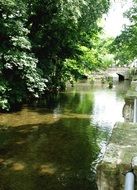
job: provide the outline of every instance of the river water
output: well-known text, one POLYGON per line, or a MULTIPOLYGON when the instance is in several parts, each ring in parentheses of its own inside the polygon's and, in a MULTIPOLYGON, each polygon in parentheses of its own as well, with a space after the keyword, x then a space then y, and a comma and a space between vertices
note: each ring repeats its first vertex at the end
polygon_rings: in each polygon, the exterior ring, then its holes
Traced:
POLYGON ((36 102, 29 106, 23 106, 21 110, 13 113, 5 114, 0 114, 0 190, 97 190, 95 175, 95 168, 97 163, 101 158, 113 128, 116 121, 123 121, 122 113, 122 109, 124 105, 124 96, 128 87, 127 81, 120 83, 116 82, 111 90, 107 86, 100 83, 91 84, 87 81, 81 81, 74 87, 69 87, 65 93, 61 93, 57 96, 48 97, 47 99, 40 102, 36 102))

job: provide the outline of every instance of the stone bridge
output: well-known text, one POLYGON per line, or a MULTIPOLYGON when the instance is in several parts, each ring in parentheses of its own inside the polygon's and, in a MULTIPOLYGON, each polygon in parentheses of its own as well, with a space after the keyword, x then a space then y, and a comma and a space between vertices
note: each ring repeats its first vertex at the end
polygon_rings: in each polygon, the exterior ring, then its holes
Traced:
MULTIPOLYGON (((106 77, 110 77, 108 76, 113 77, 118 77, 120 81, 121 80, 125 80, 130 79, 130 73, 131 67, 112 67, 110 68, 106 69, 108 70, 102 71, 102 70, 97 72, 93 72, 91 76, 97 79, 103 78, 106 77)), ((89 77, 90 79, 90 76, 89 77)))
POLYGON ((105 71, 102 73, 106 76, 110 76, 114 77, 118 76, 119 78, 119 80, 124 80, 129 79, 129 72, 130 68, 128 67, 112 67, 114 68, 109 68, 105 71))

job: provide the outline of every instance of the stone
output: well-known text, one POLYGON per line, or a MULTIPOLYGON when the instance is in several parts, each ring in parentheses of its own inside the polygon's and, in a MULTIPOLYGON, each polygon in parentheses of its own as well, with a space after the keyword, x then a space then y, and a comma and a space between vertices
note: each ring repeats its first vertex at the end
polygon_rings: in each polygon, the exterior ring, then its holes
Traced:
MULTIPOLYGON (((137 157, 137 124, 132 123, 128 122, 130 123, 117 123, 114 128, 112 134, 102 161, 98 164, 97 169, 97 180, 98 190, 123 190, 124 188, 124 175, 121 173, 125 173, 131 169, 131 161, 133 157, 137 157)), ((135 165, 135 171, 137 171, 137 167, 135 165)))

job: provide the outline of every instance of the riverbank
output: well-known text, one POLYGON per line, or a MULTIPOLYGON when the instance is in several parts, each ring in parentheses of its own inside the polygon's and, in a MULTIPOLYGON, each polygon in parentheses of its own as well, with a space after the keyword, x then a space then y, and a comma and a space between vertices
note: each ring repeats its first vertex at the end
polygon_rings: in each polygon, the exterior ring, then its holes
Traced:
POLYGON ((137 124, 129 123, 117 123, 114 128, 113 131, 111 138, 106 150, 102 163, 98 165, 97 171, 98 179, 98 190, 114 190, 118 189, 119 190, 123 190, 124 188, 124 176, 122 173, 129 171, 131 169, 130 167, 131 159, 135 156, 137 156, 137 145, 136 141, 137 133, 137 124))
MULTIPOLYGON (((124 188, 124 175, 122 175, 122 173, 130 170, 131 168, 131 162, 132 158, 137 156, 137 146, 136 139, 137 135, 136 110, 135 100, 137 97, 137 82, 133 81, 131 84, 131 88, 128 91, 125 98, 125 103, 128 107, 128 108, 125 112, 126 117, 124 122, 120 123, 116 123, 116 124, 113 129, 112 134, 104 155, 103 159, 100 163, 97 168, 97 176, 98 190, 123 190, 124 188)), ((136 186, 137 188, 137 183, 136 186)))

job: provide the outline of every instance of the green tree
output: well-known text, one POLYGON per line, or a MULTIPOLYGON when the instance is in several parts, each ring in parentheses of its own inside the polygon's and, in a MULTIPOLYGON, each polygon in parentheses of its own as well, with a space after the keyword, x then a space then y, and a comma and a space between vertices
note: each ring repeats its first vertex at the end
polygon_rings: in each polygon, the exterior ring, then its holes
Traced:
POLYGON ((107 0, 74 0, 76 1, 68 0, 36 0, 32 1, 28 0, 0 0, 0 38, 1 42, 0 47, 0 108, 8 110, 14 105, 28 100, 33 97, 36 98, 40 97, 46 91, 56 91, 65 88, 65 84, 67 80, 76 79, 87 70, 92 70, 99 64, 97 52, 94 48, 94 37, 100 30, 97 24, 97 20, 101 17, 103 13, 107 11, 109 4, 107 0))
POLYGON ((137 1, 135 0, 133 2, 133 7, 124 15, 130 20, 130 24, 129 26, 125 26, 121 34, 118 36, 116 38, 113 42, 110 47, 110 51, 114 53, 115 53, 115 58, 117 61, 119 65, 129 64, 134 60, 137 58, 137 42, 136 44, 137 38, 137 13, 136 15, 137 7, 137 1))
POLYGON ((1 40, 0 47, 0 108, 8 110, 10 109, 10 105, 12 105, 16 103, 20 103, 25 100, 29 97, 38 97, 40 93, 44 90, 45 86, 44 79, 41 78, 40 70, 37 69, 37 60, 31 52, 31 45, 27 36, 29 31, 25 28, 25 24, 27 17, 26 11, 26 7, 23 1, 7 0, 1 0, 0 3, 0 42, 1 40))
MULTIPOLYGON (((68 1, 60 0, 51 0, 47 2, 47 0, 34 0, 31 7, 29 4, 31 14, 29 18, 28 27, 31 31, 29 36, 32 42, 33 50, 35 54, 39 61, 38 63, 38 67, 43 70, 44 75, 46 74, 48 77, 48 81, 47 85, 50 90, 64 89, 66 81, 73 77, 76 79, 84 67, 82 64, 79 60, 79 56, 84 53, 79 47, 84 45, 89 47, 93 46, 92 45, 91 37, 101 29, 97 26, 97 21, 108 8, 108 1, 104 0, 102 1, 96 0, 78 0, 74 1, 66 0, 68 1)), ((91 54, 94 55, 94 53, 91 54)))

